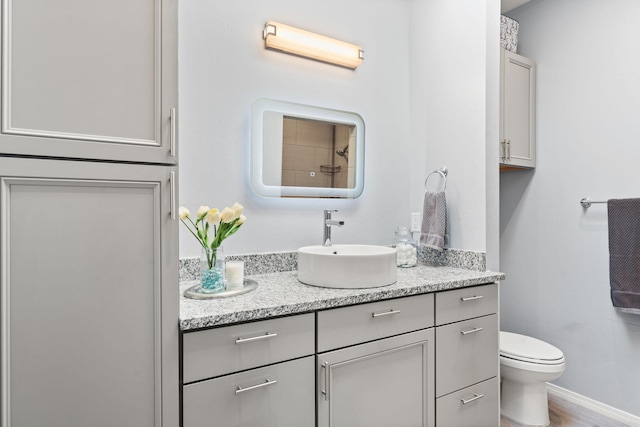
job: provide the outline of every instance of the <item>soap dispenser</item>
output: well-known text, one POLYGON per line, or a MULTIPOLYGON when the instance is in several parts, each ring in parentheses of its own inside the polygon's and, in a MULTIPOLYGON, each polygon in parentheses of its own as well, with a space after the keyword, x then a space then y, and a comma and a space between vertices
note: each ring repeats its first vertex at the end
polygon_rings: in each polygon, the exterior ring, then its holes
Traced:
POLYGON ((418 243, 413 239, 411 234, 407 227, 399 227, 396 231, 393 243, 397 251, 397 267, 413 267, 417 265, 418 251, 418 243))

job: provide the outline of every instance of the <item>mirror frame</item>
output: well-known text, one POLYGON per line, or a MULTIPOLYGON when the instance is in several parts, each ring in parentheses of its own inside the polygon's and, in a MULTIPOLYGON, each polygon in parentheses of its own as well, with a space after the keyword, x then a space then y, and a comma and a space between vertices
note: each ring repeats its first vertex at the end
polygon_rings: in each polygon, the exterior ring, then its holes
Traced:
POLYGON ((360 196, 364 189, 364 147, 365 135, 364 122, 361 116, 356 113, 288 102, 264 98, 260 98, 252 104, 251 125, 251 150, 250 179, 253 190, 256 194, 266 197, 298 197, 321 198, 339 198, 354 199, 360 196), (304 187, 268 185, 264 183, 264 156, 265 144, 263 140, 264 124, 264 116, 266 112, 275 112, 294 117, 356 126, 355 186, 350 188, 304 187))

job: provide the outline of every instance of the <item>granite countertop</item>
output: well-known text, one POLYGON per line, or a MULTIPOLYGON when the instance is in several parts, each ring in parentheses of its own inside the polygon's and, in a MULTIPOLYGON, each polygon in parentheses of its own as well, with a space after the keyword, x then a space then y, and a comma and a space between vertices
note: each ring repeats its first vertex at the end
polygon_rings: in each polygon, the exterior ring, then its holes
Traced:
POLYGON ((206 300, 193 300, 182 296, 187 288, 198 282, 184 282, 180 284, 180 311, 179 326, 182 331, 187 331, 248 321, 264 319, 285 315, 302 313, 325 309, 412 295, 421 294, 488 283, 504 279, 504 274, 496 272, 483 272, 443 266, 434 267, 421 265, 413 268, 398 268, 397 283, 388 286, 362 289, 336 289, 315 287, 300 283, 297 279, 297 271, 292 271, 253 275, 249 277, 259 283, 257 289, 248 293, 229 298, 206 300))

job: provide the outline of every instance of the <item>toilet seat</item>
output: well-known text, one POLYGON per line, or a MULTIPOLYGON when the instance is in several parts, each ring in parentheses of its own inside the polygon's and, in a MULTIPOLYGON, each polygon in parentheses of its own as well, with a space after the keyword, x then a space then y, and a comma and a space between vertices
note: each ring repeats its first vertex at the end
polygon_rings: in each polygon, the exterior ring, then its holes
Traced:
POLYGON ((513 333, 500 331, 500 356, 517 361, 535 364, 546 365, 559 365, 564 363, 565 361, 562 351, 552 345, 540 340, 531 337, 513 333))

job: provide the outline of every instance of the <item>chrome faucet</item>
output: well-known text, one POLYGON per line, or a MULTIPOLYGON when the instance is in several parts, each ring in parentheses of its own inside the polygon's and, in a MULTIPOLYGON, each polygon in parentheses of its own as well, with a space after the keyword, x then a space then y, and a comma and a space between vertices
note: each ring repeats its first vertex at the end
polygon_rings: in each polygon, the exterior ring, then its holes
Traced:
POLYGON ((339 227, 344 225, 344 221, 338 221, 332 220, 332 213, 338 210, 324 210, 324 231, 323 246, 331 246, 331 226, 337 226, 339 227))

